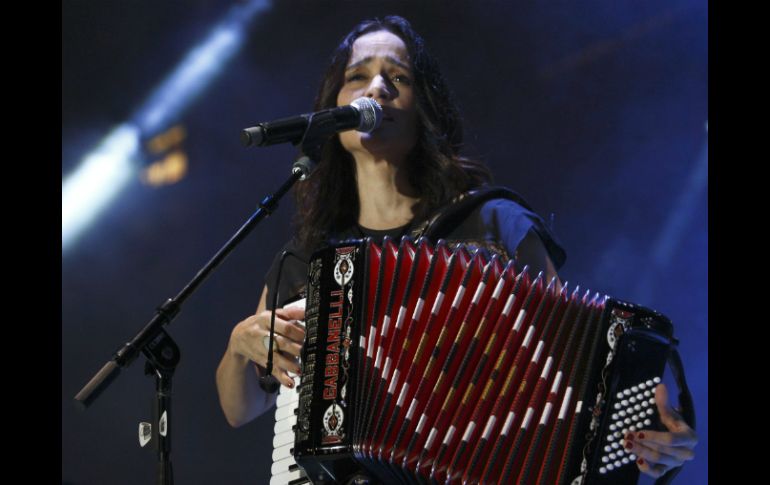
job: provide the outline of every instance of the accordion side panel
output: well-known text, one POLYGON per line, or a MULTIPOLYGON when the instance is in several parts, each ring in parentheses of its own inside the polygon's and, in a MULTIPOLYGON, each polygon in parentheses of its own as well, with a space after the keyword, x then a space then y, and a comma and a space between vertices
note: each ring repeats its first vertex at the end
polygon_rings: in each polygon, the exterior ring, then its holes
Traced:
POLYGON ((303 351, 303 377, 300 383, 300 399, 298 411, 299 427, 310 426, 309 433, 295 435, 294 454, 297 462, 313 481, 340 481, 358 471, 360 467, 352 457, 352 426, 355 408, 349 405, 356 391, 351 366, 355 362, 358 346, 350 344, 359 338, 364 313, 359 303, 358 293, 366 290, 365 253, 360 244, 333 248, 316 254, 311 261, 311 275, 314 270, 321 302, 316 310, 317 316, 308 326, 308 333, 303 351))
POLYGON ((598 387, 601 397, 596 408, 589 428, 592 434, 586 446, 583 479, 583 483, 605 485, 620 483, 632 484, 638 482, 639 470, 635 465, 636 455, 625 451, 620 443, 626 432, 644 428, 656 430, 664 430, 655 403, 655 387, 660 383, 666 362, 672 346, 672 326, 667 318, 646 308, 609 298, 602 323, 608 357, 598 387))

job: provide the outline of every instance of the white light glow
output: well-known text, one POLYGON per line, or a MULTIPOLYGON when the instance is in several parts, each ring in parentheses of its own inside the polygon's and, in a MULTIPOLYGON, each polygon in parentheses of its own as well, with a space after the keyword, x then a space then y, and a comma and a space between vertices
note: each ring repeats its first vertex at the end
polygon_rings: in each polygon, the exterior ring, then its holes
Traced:
POLYGON ((62 251, 66 250, 81 232, 104 208, 117 194, 130 179, 133 169, 131 161, 138 151, 139 145, 139 130, 132 125, 124 124, 115 129, 85 158, 77 169, 62 183, 62 251))
POLYGON ((95 150, 85 156, 79 167, 62 182, 62 251, 66 250, 83 230, 87 227, 138 171, 138 164, 132 161, 139 155, 140 139, 150 138, 176 120, 181 113, 214 78, 241 46, 247 27, 256 14, 268 8, 272 2, 268 0, 256 0, 232 7, 221 22, 213 28, 208 37, 188 54, 172 73, 137 111, 133 118, 134 122, 123 124, 108 135, 95 150))

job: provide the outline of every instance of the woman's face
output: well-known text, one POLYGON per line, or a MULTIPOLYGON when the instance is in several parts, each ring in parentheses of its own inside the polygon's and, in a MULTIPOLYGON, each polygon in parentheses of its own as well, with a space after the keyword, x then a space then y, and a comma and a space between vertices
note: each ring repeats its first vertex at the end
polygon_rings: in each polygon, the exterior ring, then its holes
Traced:
POLYGON ((350 153, 364 152, 393 161, 402 161, 417 143, 417 124, 416 101, 413 83, 412 66, 405 44, 399 37, 389 31, 376 31, 361 36, 354 42, 351 55, 346 67, 343 85, 337 96, 337 106, 349 105, 354 100, 362 96, 374 98, 383 108, 383 117, 381 125, 371 133, 364 133, 352 130, 339 133, 342 146, 350 153))

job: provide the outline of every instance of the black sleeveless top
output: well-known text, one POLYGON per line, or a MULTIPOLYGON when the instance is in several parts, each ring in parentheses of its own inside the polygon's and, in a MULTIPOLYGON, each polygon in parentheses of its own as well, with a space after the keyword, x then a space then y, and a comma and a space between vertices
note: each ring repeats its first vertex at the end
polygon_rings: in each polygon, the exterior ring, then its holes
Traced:
MULTIPOLYGON (((516 201, 509 198, 492 198, 470 206, 464 211, 454 211, 459 216, 448 220, 430 221, 415 221, 404 226, 386 230, 374 230, 355 225, 330 237, 329 243, 346 239, 370 237, 379 244, 386 235, 397 240, 406 234, 415 238, 425 233, 426 226, 435 227, 431 222, 438 222, 442 227, 432 234, 431 240, 444 239, 450 247, 462 244, 472 247, 482 247, 491 252, 498 254, 504 262, 510 259, 516 259, 517 249, 528 233, 535 233, 544 246, 557 271, 566 261, 566 253, 542 218, 529 208, 523 200, 516 201)), ((304 296, 308 271, 307 262, 313 253, 302 249, 295 239, 291 239, 276 256, 265 278, 268 291, 266 308, 271 309, 281 253, 286 250, 294 255, 285 258, 280 277, 278 307, 304 296)), ((437 214, 443 216, 444 209, 437 214)))

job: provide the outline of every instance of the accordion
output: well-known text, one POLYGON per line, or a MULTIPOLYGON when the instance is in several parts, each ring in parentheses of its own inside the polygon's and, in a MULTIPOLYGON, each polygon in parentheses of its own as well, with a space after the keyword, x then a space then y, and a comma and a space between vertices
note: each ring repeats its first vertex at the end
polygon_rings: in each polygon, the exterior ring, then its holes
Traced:
POLYGON ((381 245, 365 240, 339 244, 315 253, 309 264, 306 316, 306 338, 302 356, 302 375, 295 390, 282 387, 278 400, 272 483, 408 483, 632 484, 640 478, 635 456, 620 445, 626 432, 641 429, 662 429, 653 396, 675 341, 670 320, 655 311, 576 288, 570 291, 557 280, 547 281, 485 251, 405 238, 398 243, 386 237, 381 245))

